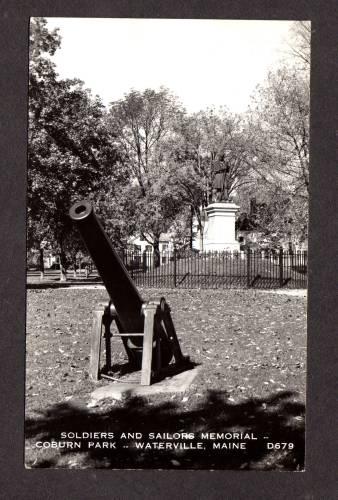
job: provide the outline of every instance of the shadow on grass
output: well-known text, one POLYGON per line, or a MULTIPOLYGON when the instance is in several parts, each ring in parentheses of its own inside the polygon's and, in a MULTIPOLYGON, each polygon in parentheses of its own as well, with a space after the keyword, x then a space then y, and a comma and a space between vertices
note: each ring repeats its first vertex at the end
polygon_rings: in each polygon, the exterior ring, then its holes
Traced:
MULTIPOLYGON (((115 363, 108 369, 106 363, 103 367, 101 371, 101 376, 108 375, 117 380, 122 383, 124 382, 128 382, 129 378, 125 376, 132 375, 132 378, 138 378, 139 382, 141 379, 141 370, 136 368, 135 370, 135 366, 128 362, 126 363, 115 363), (122 377, 126 377, 125 379, 122 377)), ((154 375, 152 377, 152 383, 156 383, 161 381, 168 377, 172 377, 181 373, 186 372, 193 369, 201 364, 191 361, 189 357, 185 355, 185 359, 181 363, 177 363, 173 362, 168 365, 160 370, 155 371, 154 375)))
MULTIPOLYGON (((59 404, 42 411, 39 417, 26 419, 26 438, 31 442, 42 441, 61 441, 61 432, 88 433, 93 432, 102 433, 113 432, 116 449, 88 448, 88 441, 98 442, 97 439, 75 439, 83 444, 81 450, 65 448, 59 449, 60 455, 49 450, 48 459, 43 451, 34 462, 27 456, 26 465, 30 467, 69 467, 70 462, 81 468, 128 468, 135 469, 142 468, 211 469, 302 470, 304 465, 304 405, 296 401, 294 392, 278 392, 265 399, 250 399, 238 404, 231 404, 226 393, 219 391, 209 391, 206 397, 194 409, 186 410, 182 408, 182 404, 171 402, 156 404, 139 397, 128 398, 120 407, 111 406, 107 409, 77 407, 67 402, 59 404), (163 438, 151 441, 193 444, 201 440, 200 432, 215 432, 223 433, 234 432, 253 433, 257 440, 246 440, 246 450, 212 449, 212 441, 202 441, 206 450, 186 449, 144 450, 136 449, 135 440, 119 440, 120 433, 143 433, 142 442, 149 442, 148 433, 167 433, 163 438), (169 435, 178 432, 195 432, 195 439, 182 441, 171 440, 169 435), (276 443, 293 443, 293 449, 281 451, 268 449, 267 442, 276 443)), ((228 443, 228 439, 218 441, 228 443)), ((71 437, 63 440, 71 441, 71 437)))
POLYGON ((83 279, 67 278, 67 281, 60 281, 59 278, 50 280, 42 281, 27 281, 26 286, 27 289, 49 289, 66 288, 74 286, 95 285, 102 285, 103 283, 101 279, 102 278, 94 277, 89 279, 83 279))

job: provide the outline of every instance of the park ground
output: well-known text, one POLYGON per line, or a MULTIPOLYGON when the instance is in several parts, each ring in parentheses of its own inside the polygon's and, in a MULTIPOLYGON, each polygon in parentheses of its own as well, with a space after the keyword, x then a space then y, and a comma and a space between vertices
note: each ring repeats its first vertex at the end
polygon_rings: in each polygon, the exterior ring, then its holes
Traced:
MULTIPOLYGON (((92 310, 108 299, 105 290, 100 287, 27 289, 26 386, 26 467, 101 468, 145 468, 299 470, 304 469, 304 423, 306 356, 306 298, 304 292, 277 293, 254 290, 170 290, 140 289, 144 299, 164 296, 171 307, 174 322, 183 353, 189 355, 192 362, 199 366, 198 375, 185 393, 156 395, 149 397, 137 397, 119 401, 108 399, 94 405, 90 404, 90 394, 95 388, 108 384, 108 380, 90 381, 88 373, 92 310), (136 450, 131 442, 128 449, 113 450, 101 449, 37 449, 36 441, 58 441, 62 432, 139 432, 145 435, 150 432, 213 432, 252 432, 259 438, 257 442, 249 442, 246 451, 208 450, 136 450), (293 447, 282 450, 277 447, 268 450, 263 435, 272 443, 293 443, 293 447)), ((120 365, 127 361, 121 342, 113 343, 113 363, 120 365)))

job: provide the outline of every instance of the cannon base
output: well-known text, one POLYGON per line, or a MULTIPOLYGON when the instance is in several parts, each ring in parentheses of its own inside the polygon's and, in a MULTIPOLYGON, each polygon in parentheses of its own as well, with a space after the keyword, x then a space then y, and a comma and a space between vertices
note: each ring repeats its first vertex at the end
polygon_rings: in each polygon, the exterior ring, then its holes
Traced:
POLYGON ((162 374, 170 374, 174 367, 183 369, 184 365, 190 360, 182 354, 170 313, 170 309, 164 298, 148 302, 143 305, 144 327, 144 332, 111 332, 111 325, 114 320, 119 331, 120 327, 114 307, 110 304, 102 310, 94 311, 89 374, 92 379, 96 381, 101 377, 113 380, 118 380, 110 375, 111 369, 111 339, 116 336, 121 337, 130 361, 130 349, 127 344, 135 338, 143 339, 142 344, 132 354, 140 357, 141 376, 140 385, 151 385, 152 381, 162 374), (103 336, 105 338, 106 356, 106 364, 104 369, 100 369, 101 361, 101 341, 103 336), (175 364, 169 364, 173 357, 175 364), (161 329, 157 328, 160 323, 161 329))

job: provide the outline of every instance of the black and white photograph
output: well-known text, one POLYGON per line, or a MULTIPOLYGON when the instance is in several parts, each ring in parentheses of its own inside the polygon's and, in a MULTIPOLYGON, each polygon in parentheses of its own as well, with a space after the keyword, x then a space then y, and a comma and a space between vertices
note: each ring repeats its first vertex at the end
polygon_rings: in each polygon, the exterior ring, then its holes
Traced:
POLYGON ((276 471, 305 471, 306 401, 310 135, 310 71, 311 21, 271 20, 31 17, 29 31, 27 207, 25 438, 25 469, 138 469, 276 471))

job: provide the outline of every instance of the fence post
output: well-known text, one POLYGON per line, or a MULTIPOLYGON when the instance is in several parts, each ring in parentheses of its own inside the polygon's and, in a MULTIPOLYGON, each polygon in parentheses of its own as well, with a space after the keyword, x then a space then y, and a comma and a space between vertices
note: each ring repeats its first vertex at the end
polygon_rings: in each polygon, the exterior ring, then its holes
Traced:
POLYGON ((251 285, 251 252, 249 248, 247 250, 247 285, 249 289, 251 285))
POLYGON ((177 261, 176 248, 174 248, 173 253, 173 280, 174 288, 178 287, 177 286, 177 261))
POLYGON ((283 285, 283 265, 283 248, 280 248, 279 255, 279 286, 282 287, 283 285))
POLYGON ((131 274, 131 278, 134 279, 134 264, 137 260, 137 256, 134 250, 133 250, 129 252, 128 251, 129 255, 127 256, 127 263, 128 261, 128 257, 129 257, 130 268, 131 274))

